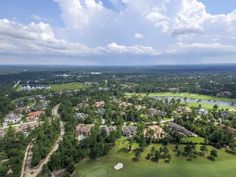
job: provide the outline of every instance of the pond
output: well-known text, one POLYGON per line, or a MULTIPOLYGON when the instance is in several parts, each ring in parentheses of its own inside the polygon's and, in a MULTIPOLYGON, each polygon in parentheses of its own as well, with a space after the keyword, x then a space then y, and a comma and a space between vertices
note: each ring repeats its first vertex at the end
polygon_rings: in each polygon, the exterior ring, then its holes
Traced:
POLYGON ((232 106, 236 107, 236 102, 229 102, 221 100, 206 100, 202 99, 186 98, 181 97, 165 96, 155 96, 155 98, 160 99, 168 99, 170 101, 172 99, 179 99, 182 101, 180 102, 192 103, 207 104, 213 105, 214 107, 214 105, 223 106, 232 106))

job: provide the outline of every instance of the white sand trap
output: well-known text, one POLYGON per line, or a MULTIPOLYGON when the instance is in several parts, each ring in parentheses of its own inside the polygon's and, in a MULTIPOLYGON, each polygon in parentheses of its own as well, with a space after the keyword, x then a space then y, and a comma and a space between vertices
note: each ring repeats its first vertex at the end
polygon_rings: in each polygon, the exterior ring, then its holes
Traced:
POLYGON ((123 168, 124 167, 123 163, 118 163, 118 164, 114 166, 115 171, 116 170, 119 170, 123 168))

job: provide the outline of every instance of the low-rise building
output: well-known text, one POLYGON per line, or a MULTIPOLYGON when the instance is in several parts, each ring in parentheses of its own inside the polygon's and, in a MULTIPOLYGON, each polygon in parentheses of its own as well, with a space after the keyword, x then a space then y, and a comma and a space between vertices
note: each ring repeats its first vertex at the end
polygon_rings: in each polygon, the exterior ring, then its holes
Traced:
POLYGON ((183 135, 191 137, 195 137, 198 136, 184 127, 176 123, 172 122, 171 121, 168 125, 169 128, 183 135))
POLYGON ((17 114, 28 113, 29 109, 26 105, 25 107, 19 107, 15 109, 15 113, 17 114))
POLYGON ((105 114, 105 112, 106 110, 102 108, 100 109, 99 109, 95 111, 96 113, 101 115, 105 114))
POLYGON ((108 135, 111 133, 116 131, 116 126, 112 126, 102 125, 101 127, 100 125, 100 130, 105 130, 108 135))
POLYGON ((78 119, 84 120, 89 116, 87 114, 83 113, 79 113, 81 112, 77 113, 76 112, 75 117, 78 119))
POLYGON ((139 111, 144 108, 146 107, 141 105, 140 105, 136 105, 134 106, 137 111, 139 111))
POLYGON ((120 108, 126 108, 130 106, 132 106, 132 104, 127 102, 121 102, 119 105, 120 108))
POLYGON ((84 108, 89 107, 89 104, 85 102, 84 102, 77 104, 76 110, 79 110, 84 108))
POLYGON ((43 111, 34 111, 36 112, 32 112, 28 113, 27 118, 29 121, 37 121, 41 116, 45 114, 45 112, 43 111))
POLYGON ((19 133, 27 133, 28 129, 28 125, 22 123, 17 129, 16 132, 19 133))
POLYGON ((8 124, 12 124, 19 123, 21 120, 23 116, 24 115, 18 114, 10 113, 8 114, 7 114, 4 120, 4 123, 8 124))
POLYGON ((224 119, 228 119, 230 117, 230 113, 227 111, 224 111, 220 112, 220 118, 224 119))
POLYGON ((161 110, 159 110, 155 108, 150 108, 149 111, 149 115, 153 116, 151 117, 155 116, 164 117, 166 114, 166 112, 161 110))
POLYGON ((96 125, 92 124, 78 124, 76 127, 76 136, 78 139, 80 141, 89 136, 90 136, 92 128, 96 125))
POLYGON ((163 139, 166 135, 165 131, 159 126, 157 125, 152 125, 148 126, 145 130, 144 128, 144 133, 145 137, 147 137, 153 139, 163 139))
POLYGON ((208 111, 204 109, 199 109, 198 112, 198 114, 204 116, 202 115, 207 115, 208 113, 208 111))
POLYGON ((95 105, 96 108, 100 108, 104 107, 105 103, 104 101, 99 101, 101 102, 96 102, 95 105))
POLYGON ((191 108, 190 108, 186 106, 180 106, 182 107, 178 107, 177 110, 178 113, 191 113, 192 112, 191 108))
POLYGON ((137 127, 132 125, 128 126, 126 126, 126 125, 122 127, 122 133, 125 137, 130 138, 131 138, 137 135, 137 127))
POLYGON ((40 85, 34 84, 30 85, 29 84, 25 85, 22 85, 21 90, 24 91, 38 90, 47 89, 51 89, 51 86, 49 85, 40 85))

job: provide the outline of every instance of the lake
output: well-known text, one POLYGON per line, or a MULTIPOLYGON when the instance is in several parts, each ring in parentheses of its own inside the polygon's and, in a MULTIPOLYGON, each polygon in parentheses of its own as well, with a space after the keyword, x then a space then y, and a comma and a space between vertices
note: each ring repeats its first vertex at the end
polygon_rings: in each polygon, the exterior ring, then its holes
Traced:
POLYGON ((168 99, 170 101, 172 99, 179 99, 182 101, 180 102, 192 103, 207 104, 213 105, 214 107, 214 105, 223 106, 232 106, 236 107, 236 102, 229 102, 221 100, 208 100, 200 99, 186 98, 180 97, 164 96, 155 96, 155 98, 160 99, 168 99))

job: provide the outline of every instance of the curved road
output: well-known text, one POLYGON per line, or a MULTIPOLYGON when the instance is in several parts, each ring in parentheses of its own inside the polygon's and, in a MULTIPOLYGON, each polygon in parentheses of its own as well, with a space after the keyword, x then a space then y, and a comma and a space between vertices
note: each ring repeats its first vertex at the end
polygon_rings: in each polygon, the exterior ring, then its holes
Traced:
MULTIPOLYGON (((52 149, 49 153, 46 158, 42 160, 38 166, 31 168, 31 164, 32 154, 31 150, 32 146, 32 142, 27 146, 23 163, 22 168, 21 177, 36 177, 41 171, 44 165, 46 165, 50 159, 51 155, 59 148, 59 142, 63 139, 65 131, 64 130, 64 125, 62 121, 60 121, 60 127, 61 129, 59 138, 57 140, 52 148, 52 149)), ((53 117, 58 118, 59 118, 58 109, 60 105, 59 103, 57 106, 56 106, 52 109, 52 113, 53 117)))

